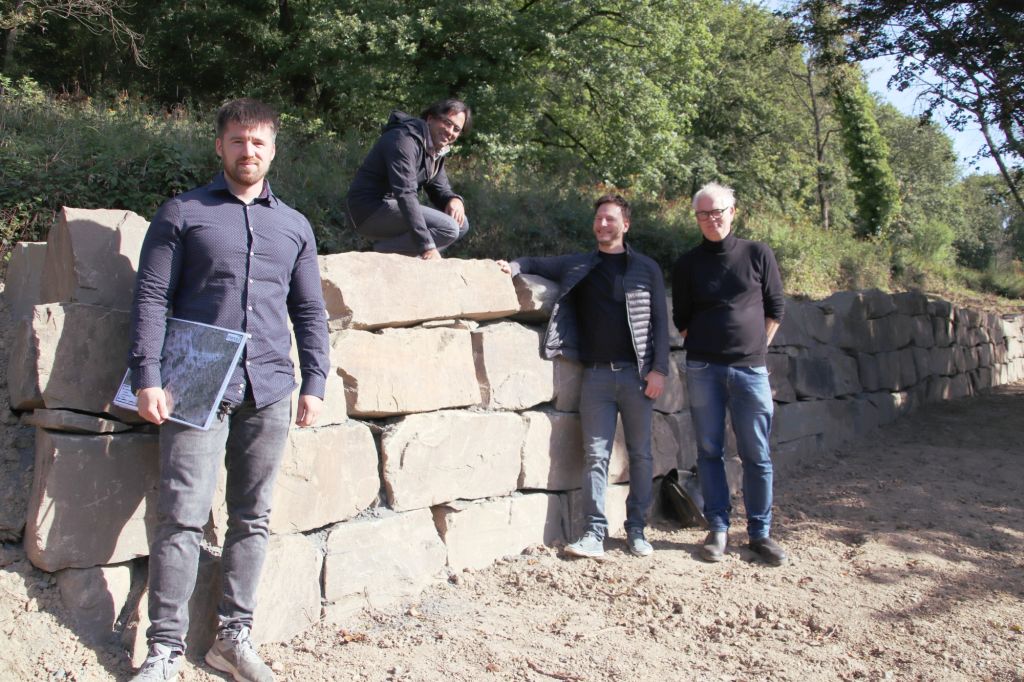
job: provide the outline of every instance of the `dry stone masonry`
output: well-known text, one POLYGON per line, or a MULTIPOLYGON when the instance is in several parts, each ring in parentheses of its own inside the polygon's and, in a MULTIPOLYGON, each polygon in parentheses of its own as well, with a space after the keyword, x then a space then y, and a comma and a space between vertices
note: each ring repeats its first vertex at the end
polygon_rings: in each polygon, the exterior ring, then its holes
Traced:
MULTIPOLYGON (((583 461, 579 427, 580 367, 570 361, 540 358, 544 324, 557 293, 556 284, 531 275, 512 281, 491 261, 447 259, 440 262, 369 253, 345 253, 319 259, 333 349, 325 412, 317 428, 292 430, 275 493, 270 550, 262 582, 256 636, 262 642, 288 639, 323 617, 342 624, 356 611, 405 599, 455 572, 482 567, 537 543, 558 544, 581 532, 580 480, 583 461)), ((10 404, 35 431, 31 490, 8 486, 23 498, 6 506, 28 510, 24 522, 0 515, 0 537, 22 537, 32 563, 56 574, 63 598, 85 636, 95 642, 119 635, 137 662, 144 653, 146 556, 153 527, 158 466, 156 430, 109 404, 125 368, 131 289, 146 221, 129 212, 64 209, 45 243, 21 244, 12 252, 5 295, 14 330, 8 375, 10 404)), ((914 292, 891 295, 875 290, 838 293, 822 301, 787 301, 787 315, 768 357, 776 412, 771 439, 777 467, 783 469, 894 419, 923 402, 960 398, 1024 377, 1024 320, 959 308, 914 292)), ((695 463, 696 453, 685 388, 685 355, 679 335, 670 330, 674 348, 666 390, 655 406, 654 441, 655 476, 695 463)), ((223 480, 208 523, 188 642, 200 651, 213 637, 219 582, 219 550, 225 523, 223 480)), ((606 509, 614 534, 621 534, 630 472, 620 430, 613 449, 606 509)), ((728 469, 737 492, 739 463, 731 453, 728 469)))

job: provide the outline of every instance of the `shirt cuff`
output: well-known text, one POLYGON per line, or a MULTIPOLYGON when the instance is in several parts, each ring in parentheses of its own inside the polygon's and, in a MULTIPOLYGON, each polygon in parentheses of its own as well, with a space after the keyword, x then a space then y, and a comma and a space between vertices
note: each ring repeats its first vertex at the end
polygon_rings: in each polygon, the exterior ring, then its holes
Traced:
POLYGON ((161 386, 160 365, 145 365, 137 368, 132 371, 132 389, 136 392, 146 388, 157 387, 161 386))
POLYGON ((303 377, 300 388, 300 395, 310 395, 323 400, 325 395, 326 379, 318 375, 312 375, 303 377))

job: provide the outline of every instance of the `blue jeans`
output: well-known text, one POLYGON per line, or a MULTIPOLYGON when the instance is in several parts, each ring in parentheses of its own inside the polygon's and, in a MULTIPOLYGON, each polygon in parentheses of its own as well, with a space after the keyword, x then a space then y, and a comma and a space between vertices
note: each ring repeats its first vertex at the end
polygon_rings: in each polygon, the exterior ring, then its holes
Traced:
POLYGON ((743 493, 748 523, 747 530, 750 540, 769 537, 771 521, 773 469, 770 457, 769 437, 774 409, 766 367, 738 367, 688 360, 686 375, 691 414, 697 442, 699 478, 704 498, 704 510, 711 531, 725 531, 729 529, 731 507, 729 491, 723 457, 724 451, 726 409, 730 413, 743 471, 743 493))
POLYGON ((224 591, 218 610, 220 627, 228 630, 251 627, 257 589, 268 542, 270 509, 274 481, 283 456, 291 419, 291 396, 260 409, 248 399, 226 416, 216 419, 208 432, 167 421, 160 427, 160 474, 157 528, 149 560, 149 613, 151 624, 146 634, 150 644, 160 643, 182 651, 188 626, 188 602, 195 587, 203 528, 209 519, 220 466, 226 464, 228 524, 221 561, 224 591))
POLYGON ((627 499, 627 519, 624 525, 627 531, 644 529, 648 510, 652 500, 653 463, 652 458, 652 422, 654 401, 643 394, 647 383, 640 378, 635 365, 627 364, 620 369, 600 368, 584 368, 581 388, 580 413, 585 460, 582 491, 584 498, 585 530, 604 538, 607 533, 607 519, 604 512, 609 462, 617 425, 617 417, 621 414, 629 459, 630 489, 627 499))
MULTIPOLYGON (((417 255, 422 252, 422 248, 400 210, 396 200, 391 199, 355 228, 361 235, 374 240, 374 250, 378 252, 417 255)), ((469 229, 469 218, 465 218, 461 226, 448 214, 431 207, 420 205, 428 230, 432 236, 437 250, 442 251, 466 234, 469 229)))

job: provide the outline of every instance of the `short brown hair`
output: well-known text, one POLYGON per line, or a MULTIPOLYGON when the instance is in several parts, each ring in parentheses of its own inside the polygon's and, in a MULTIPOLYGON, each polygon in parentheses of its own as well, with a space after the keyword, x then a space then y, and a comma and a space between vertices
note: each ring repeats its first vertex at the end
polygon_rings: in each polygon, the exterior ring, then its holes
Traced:
POLYGON ((595 213, 603 204, 611 203, 619 206, 624 220, 629 221, 631 214, 630 204, 625 198, 618 194, 608 193, 600 197, 595 201, 594 206, 595 213))
POLYGON ((237 123, 245 127, 254 127, 262 125, 269 126, 275 139, 280 125, 278 112, 272 107, 255 99, 247 98, 239 98, 226 103, 218 110, 216 120, 216 136, 220 138, 230 123, 237 123))

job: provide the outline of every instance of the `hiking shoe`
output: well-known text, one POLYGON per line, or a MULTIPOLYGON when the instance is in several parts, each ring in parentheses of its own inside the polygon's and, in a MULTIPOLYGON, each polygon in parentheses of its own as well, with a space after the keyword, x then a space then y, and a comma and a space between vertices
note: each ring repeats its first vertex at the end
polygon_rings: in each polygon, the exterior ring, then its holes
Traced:
POLYGON ((565 554, 578 557, 596 558, 604 556, 604 540, 592 531, 587 531, 579 540, 566 546, 564 550, 565 554))
POLYGON ((131 682, 165 682, 177 679, 182 660, 182 652, 162 644, 156 643, 150 646, 148 657, 131 680, 131 682))
POLYGON ((643 529, 627 530, 627 544, 629 552, 635 556, 642 557, 650 556, 654 551, 652 545, 646 540, 643 529))
POLYGON ((274 678, 272 671, 259 657, 250 638, 249 628, 244 627, 239 630, 221 630, 212 646, 205 656, 206 663, 216 670, 230 674, 236 682, 273 682, 274 678))
POLYGON ((780 566, 788 562, 788 556, 781 546, 769 537, 764 538, 752 539, 748 545, 749 549, 761 558, 763 562, 771 566, 780 566))
POLYGON ((727 531, 710 531, 704 541, 699 554, 704 561, 711 562, 718 562, 723 561, 728 541, 728 535, 727 531))

